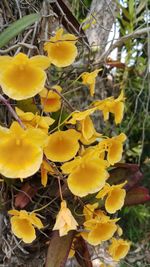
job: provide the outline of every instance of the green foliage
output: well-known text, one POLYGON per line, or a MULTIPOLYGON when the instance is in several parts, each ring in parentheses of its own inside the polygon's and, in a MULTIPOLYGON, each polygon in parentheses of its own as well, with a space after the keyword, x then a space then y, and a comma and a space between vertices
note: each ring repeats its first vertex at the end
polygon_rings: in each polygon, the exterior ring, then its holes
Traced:
MULTIPOLYGON (((120 51, 120 56, 124 51, 125 58, 125 62, 126 66, 124 70, 118 70, 116 77, 116 83, 121 81, 121 86, 125 91, 125 95, 127 99, 126 104, 126 110, 124 120, 121 126, 123 132, 124 130, 128 137, 128 142, 126 148, 126 158, 127 162, 136 162, 134 163, 144 162, 145 159, 150 156, 149 150, 150 146, 149 138, 148 137, 150 133, 150 122, 148 114, 149 102, 148 71, 147 38, 141 38, 140 36, 137 38, 129 38, 126 42, 122 47, 120 51)), ((146 13, 146 7, 148 4, 147 0, 141 1, 136 1, 130 0, 128 1, 122 1, 123 4, 118 4, 120 11, 118 17, 120 36, 130 34, 135 31, 139 28, 143 28, 148 26, 148 13, 146 13)))
POLYGON ((134 31, 134 29, 138 28, 144 21, 145 8, 147 3, 147 0, 139 1, 130 0, 126 1, 123 1, 123 4, 118 3, 118 7, 120 8, 120 15, 119 13, 118 18, 120 25, 120 32, 123 37, 124 34, 128 34, 134 31))
POLYGON ((150 206, 149 206, 145 204, 144 205, 140 205, 128 207, 125 207, 119 214, 120 218, 121 216, 120 224, 123 229, 124 234, 125 238, 127 238, 133 242, 134 243, 138 242, 144 239, 149 231, 150 231, 150 206))
POLYGON ((83 1, 76 0, 72 0, 71 2, 72 8, 76 18, 81 22, 85 19, 90 7, 92 0, 81 0, 83 1))

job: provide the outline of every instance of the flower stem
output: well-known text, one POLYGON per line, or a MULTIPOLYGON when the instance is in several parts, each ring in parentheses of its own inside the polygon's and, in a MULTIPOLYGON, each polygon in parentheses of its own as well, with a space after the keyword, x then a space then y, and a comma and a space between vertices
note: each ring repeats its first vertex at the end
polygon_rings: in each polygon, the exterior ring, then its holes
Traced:
POLYGON ((65 95, 63 95, 55 89, 48 86, 45 86, 46 88, 54 92, 60 96, 66 104, 71 111, 74 111, 74 109, 67 99, 63 96, 65 95))

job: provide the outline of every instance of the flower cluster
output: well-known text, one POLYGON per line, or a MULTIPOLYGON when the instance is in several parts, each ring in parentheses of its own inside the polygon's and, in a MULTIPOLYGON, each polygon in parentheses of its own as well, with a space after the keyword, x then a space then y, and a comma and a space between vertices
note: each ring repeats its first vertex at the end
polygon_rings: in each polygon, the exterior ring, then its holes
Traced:
MULTIPOLYGON (((64 101, 63 89, 58 83, 52 84, 46 82, 47 78, 46 70, 53 64, 55 68, 66 67, 73 64, 77 55, 76 36, 71 34, 63 33, 63 29, 59 29, 54 36, 49 39, 44 45, 47 56, 36 55, 30 58, 22 52, 13 57, 9 56, 0 56, 0 85, 4 94, 11 99, 16 100, 16 106, 13 112, 17 121, 14 121, 7 127, 0 126, 0 172, 5 182, 5 178, 20 179, 22 183, 26 178, 38 180, 40 175, 42 187, 46 187, 50 179, 58 180, 58 189, 61 199, 61 206, 57 216, 53 217, 55 221, 51 230, 59 230, 60 236, 67 235, 70 230, 78 231, 80 235, 90 244, 94 246, 99 245, 106 241, 111 240, 108 252, 113 259, 117 261, 126 256, 130 246, 129 242, 118 237, 119 227, 117 223, 119 219, 110 217, 124 206, 126 192, 124 188, 125 183, 112 185, 108 178, 110 176, 109 171, 114 165, 122 159, 123 146, 127 136, 123 133, 108 137, 96 131, 92 117, 93 114, 98 110, 102 111, 105 121, 109 119, 109 112, 114 115, 115 124, 120 124, 123 118, 124 106, 124 96, 122 90, 118 98, 110 97, 106 99, 93 101, 89 107, 81 111, 75 110, 69 114, 62 124, 60 119, 65 102, 64 101), (38 102, 38 108, 36 114, 29 110, 25 112, 20 106, 18 101, 27 99, 32 98, 34 103, 38 102), (82 197, 82 213, 85 220, 81 221, 71 208, 74 196, 77 202, 82 197), (69 192, 68 202, 64 198, 62 187, 69 192), (91 203, 83 199, 90 194, 92 198, 91 203), (55 118, 59 113, 59 119, 55 118)), ((26 210, 10 210, 8 213, 12 216, 10 220, 13 234, 27 243, 31 243, 36 237, 35 226, 38 230, 45 227, 34 211, 27 212, 26 210)), ((100 70, 97 69, 91 72, 84 72, 80 76, 82 78, 81 85, 89 86, 90 94, 93 97, 96 83, 96 78, 100 70)), ((43 205, 39 210, 44 209, 43 205)))

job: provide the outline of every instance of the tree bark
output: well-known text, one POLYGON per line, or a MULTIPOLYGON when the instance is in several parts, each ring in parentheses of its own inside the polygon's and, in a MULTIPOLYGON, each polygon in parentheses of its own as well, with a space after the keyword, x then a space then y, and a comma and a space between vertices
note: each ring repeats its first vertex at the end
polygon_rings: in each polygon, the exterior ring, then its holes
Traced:
POLYGON ((95 23, 91 23, 91 27, 86 30, 86 34, 89 41, 90 45, 93 45, 100 49, 98 49, 98 51, 97 56, 101 55, 104 51, 107 43, 108 37, 116 18, 117 10, 117 5, 115 0, 108 1, 104 0, 93 0, 90 9, 90 13, 89 11, 88 17, 91 17, 91 21, 95 19, 95 23))

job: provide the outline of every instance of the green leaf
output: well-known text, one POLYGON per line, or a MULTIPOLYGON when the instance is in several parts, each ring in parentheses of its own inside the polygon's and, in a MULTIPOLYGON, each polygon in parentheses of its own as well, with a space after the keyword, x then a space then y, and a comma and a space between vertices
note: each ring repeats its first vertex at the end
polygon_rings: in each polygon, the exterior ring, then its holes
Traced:
POLYGON ((129 12, 131 17, 134 18, 135 14, 135 0, 129 0, 129 4, 128 2, 129 8, 129 12))
POLYGON ((9 41, 15 37, 20 33, 26 29, 27 27, 36 22, 40 20, 41 16, 39 13, 36 13, 32 14, 25 16, 22 18, 14 22, 6 29, 0 34, 0 48, 1 48, 6 45, 7 45, 9 41))
POLYGON ((24 111, 25 112, 31 112, 35 114, 36 113, 38 113, 38 109, 35 103, 34 102, 33 98, 30 98, 28 99, 17 101, 17 107, 24 111))
POLYGON ((55 231, 50 241, 50 244, 48 250, 45 267, 65 267, 65 266, 68 256, 72 243, 74 235, 75 235, 75 231, 71 231, 65 236, 60 237, 58 231, 55 231))

